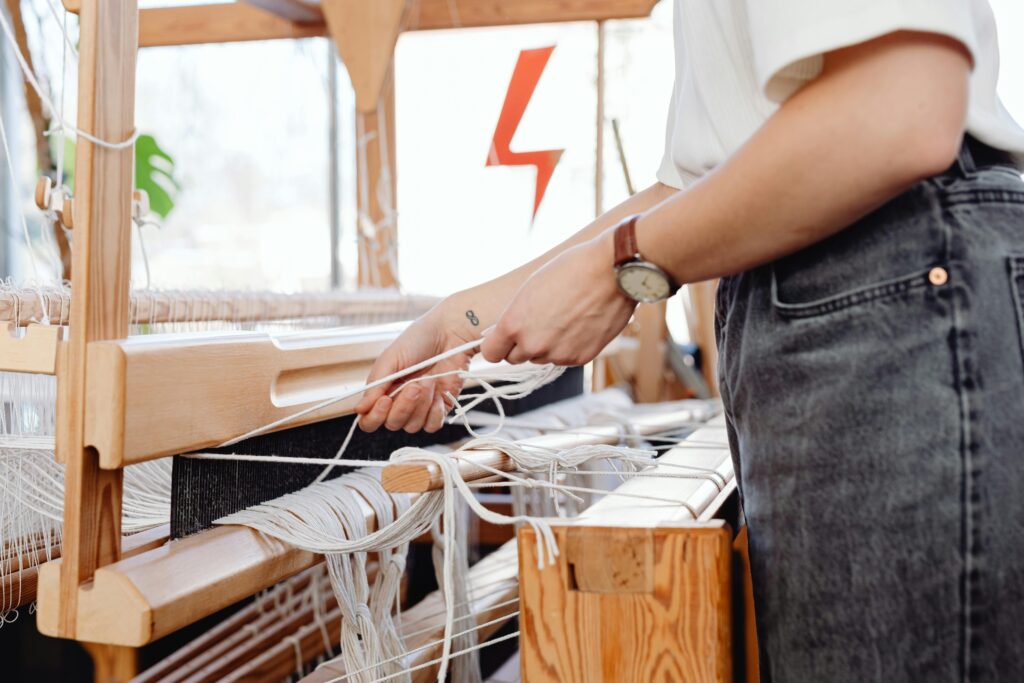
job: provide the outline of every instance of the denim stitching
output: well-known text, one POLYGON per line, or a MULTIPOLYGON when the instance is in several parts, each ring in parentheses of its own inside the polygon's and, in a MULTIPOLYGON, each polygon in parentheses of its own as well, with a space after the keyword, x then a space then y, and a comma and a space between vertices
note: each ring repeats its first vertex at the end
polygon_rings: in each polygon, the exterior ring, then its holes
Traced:
POLYGON ((772 298, 772 305, 781 316, 791 318, 807 318, 835 312, 861 304, 898 295, 919 288, 925 287, 928 283, 926 275, 930 271, 926 270, 883 283, 869 286, 806 303, 786 303, 779 300, 776 274, 773 267, 771 276, 772 298))
POLYGON ((944 206, 959 204, 1002 203, 1019 204, 1024 204, 1024 191, 1002 190, 952 190, 942 195, 942 202, 944 206))
MULTIPOLYGON (((963 564, 961 583, 962 612, 961 617, 961 651, 962 681, 969 683, 972 675, 973 609, 974 581, 972 577, 975 565, 973 556, 974 534, 972 497, 973 493, 973 472, 970 388, 974 380, 969 376, 967 358, 969 354, 969 344, 965 344, 967 331, 964 327, 963 301, 966 291, 962 285, 955 285, 950 300, 952 319, 952 348, 954 364, 954 386, 958 397, 961 427, 960 452, 963 472, 962 476, 961 551, 963 564)), ((951 257, 953 235, 950 224, 956 219, 940 221, 946 236, 946 256, 947 262, 951 257)))
POLYGON ((1024 255, 1015 256, 1011 256, 1007 259, 1010 277, 1011 293, 1015 305, 1017 316, 1017 324, 1020 342, 1022 357, 1024 361, 1024 255))

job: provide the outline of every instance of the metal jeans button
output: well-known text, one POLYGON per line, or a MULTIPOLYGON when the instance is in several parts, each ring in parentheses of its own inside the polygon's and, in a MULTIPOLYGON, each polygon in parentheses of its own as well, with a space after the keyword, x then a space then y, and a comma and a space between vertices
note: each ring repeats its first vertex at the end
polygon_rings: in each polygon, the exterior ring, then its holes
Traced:
POLYGON ((928 279, 931 284, 935 286, 941 286, 947 283, 949 278, 948 271, 941 267, 933 267, 928 274, 928 279))

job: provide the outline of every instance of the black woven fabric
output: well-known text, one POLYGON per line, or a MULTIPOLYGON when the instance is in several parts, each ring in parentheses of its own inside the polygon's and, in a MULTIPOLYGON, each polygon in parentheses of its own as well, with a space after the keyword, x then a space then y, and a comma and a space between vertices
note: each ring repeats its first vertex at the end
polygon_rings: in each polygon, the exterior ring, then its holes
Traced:
MULTIPOLYGON (((171 538, 180 538, 211 527, 213 520, 267 500, 295 491, 311 483, 322 470, 319 466, 206 460, 175 457, 173 465, 171 511, 171 538)), ((355 417, 349 416, 254 437, 224 449, 207 449, 207 451, 329 459, 335 455, 355 417)), ((452 425, 434 434, 410 434, 382 430, 369 435, 357 429, 345 457, 385 460, 396 449, 403 446, 423 446, 454 441, 467 435, 463 426, 452 425)), ((522 399, 503 402, 506 414, 515 415, 582 393, 583 383, 582 368, 571 368, 557 380, 522 399)), ((336 468, 337 477, 344 472, 344 468, 336 468)), ((494 409, 488 404, 480 409, 494 409)))

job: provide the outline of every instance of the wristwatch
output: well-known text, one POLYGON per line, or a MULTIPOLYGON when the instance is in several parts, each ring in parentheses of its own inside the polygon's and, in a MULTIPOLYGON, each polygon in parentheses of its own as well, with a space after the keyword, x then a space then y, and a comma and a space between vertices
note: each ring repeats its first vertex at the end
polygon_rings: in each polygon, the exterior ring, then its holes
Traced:
POLYGON ((614 263, 619 289, 627 296, 641 303, 654 303, 670 297, 680 288, 664 270, 643 258, 639 252, 637 244, 635 228, 639 215, 634 215, 625 219, 615 228, 613 236, 614 246, 614 263))

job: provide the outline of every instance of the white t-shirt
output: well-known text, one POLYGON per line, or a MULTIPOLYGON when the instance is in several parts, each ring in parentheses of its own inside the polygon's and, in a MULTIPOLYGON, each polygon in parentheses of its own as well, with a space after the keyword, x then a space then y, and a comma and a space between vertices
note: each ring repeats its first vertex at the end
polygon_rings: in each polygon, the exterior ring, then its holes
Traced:
POLYGON ((679 189, 705 174, 739 148, 787 98, 820 73, 825 52, 863 42, 900 30, 912 30, 942 34, 960 41, 973 55, 967 130, 980 141, 1024 157, 1024 132, 1006 111, 996 93, 999 59, 995 22, 988 0, 676 0, 674 25, 676 77, 668 118, 665 154, 657 175, 660 182, 679 189))

